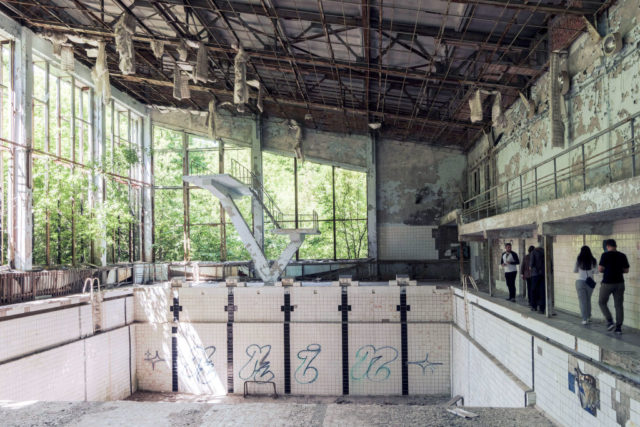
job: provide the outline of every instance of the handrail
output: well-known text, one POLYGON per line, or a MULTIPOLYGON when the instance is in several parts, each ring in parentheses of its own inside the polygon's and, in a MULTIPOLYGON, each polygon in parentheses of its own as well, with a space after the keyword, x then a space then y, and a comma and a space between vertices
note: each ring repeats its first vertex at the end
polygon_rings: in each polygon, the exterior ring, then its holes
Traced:
POLYGON ((593 135, 513 177, 474 196, 464 202, 462 216, 463 220, 467 222, 510 211, 538 204, 543 201, 556 199, 563 196, 603 184, 602 178, 606 178, 608 183, 636 176, 636 156, 638 155, 635 132, 635 120, 640 114, 637 113, 593 135), (618 129, 628 123, 630 124, 629 137, 623 141, 589 156, 585 152, 586 145, 618 129), (622 162, 629 158, 628 172, 622 167, 615 169, 614 162, 622 162), (607 167, 606 173, 598 180, 598 176, 593 173, 607 167), (567 156, 567 166, 558 167, 558 161, 567 156), (539 174, 545 167, 550 170, 543 175, 539 174))

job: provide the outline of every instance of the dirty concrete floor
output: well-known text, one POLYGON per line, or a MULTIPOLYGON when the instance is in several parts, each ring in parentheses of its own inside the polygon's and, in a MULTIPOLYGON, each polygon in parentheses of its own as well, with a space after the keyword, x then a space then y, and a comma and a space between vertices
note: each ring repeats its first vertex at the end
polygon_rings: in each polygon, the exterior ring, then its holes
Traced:
POLYGON ((337 398, 311 397, 249 397, 245 399, 239 396, 219 397, 155 393, 136 393, 128 401, 94 402, 0 402, 0 422, 4 427, 25 426, 115 426, 126 425, 155 427, 166 426, 401 426, 553 426, 551 422, 533 408, 504 409, 500 408, 464 408, 480 415, 475 419, 467 420, 447 412, 444 404, 448 397, 396 397, 374 398, 341 397, 337 398))

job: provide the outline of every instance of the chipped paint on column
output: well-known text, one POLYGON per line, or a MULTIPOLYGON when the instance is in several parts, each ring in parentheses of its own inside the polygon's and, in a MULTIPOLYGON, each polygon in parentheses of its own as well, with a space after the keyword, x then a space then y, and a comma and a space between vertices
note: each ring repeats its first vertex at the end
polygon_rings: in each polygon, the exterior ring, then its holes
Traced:
MULTIPOLYGON (((259 185, 262 186, 263 182, 262 153, 262 116, 257 116, 254 123, 255 129, 252 141, 251 154, 252 158, 251 169, 257 180, 259 185)), ((262 206, 258 200, 254 197, 252 197, 252 210, 253 232, 255 238, 260 248, 264 248, 264 214, 262 206)))
POLYGON ((377 220, 377 199, 376 195, 377 181, 377 137, 372 134, 369 138, 368 146, 367 165, 367 210, 368 244, 368 256, 374 259, 378 257, 377 220))
MULTIPOLYGON (((152 262, 153 256, 153 234, 152 211, 153 207, 152 202, 152 191, 151 187, 142 187, 142 209, 144 221, 143 226, 144 241, 143 242, 143 262, 152 262)), ((153 174, 151 157, 152 143, 152 136, 153 132, 150 118, 148 115, 143 117, 142 136, 142 169, 144 182, 151 183, 153 174)), ((106 260, 106 249, 105 251, 105 262, 106 260)))
MULTIPOLYGON (((613 5, 602 18, 600 27, 608 32, 620 31, 624 41, 623 49, 610 58, 604 56, 599 42, 594 42, 588 33, 582 34, 569 48, 568 67, 571 79, 571 90, 564 98, 567 109, 567 145, 563 148, 552 148, 548 138, 550 121, 548 114, 548 73, 544 74, 531 88, 531 97, 537 106, 537 114, 532 119, 527 118, 526 110, 521 100, 517 100, 506 113, 507 125, 497 130, 504 133, 498 147, 490 147, 484 136, 480 136, 468 154, 468 163, 470 168, 477 166, 493 150, 496 164, 498 184, 504 184, 512 180, 519 180, 519 174, 557 155, 567 148, 577 144, 635 114, 640 113, 640 50, 636 48, 640 38, 640 9, 638 0, 622 0, 613 5)), ((588 159, 630 138, 630 124, 625 124, 601 137, 585 144, 585 155, 588 159)), ((581 152, 558 157, 558 168, 567 167, 577 170, 582 166, 581 152)), ((594 169, 587 178, 592 184, 599 185, 608 182, 607 171, 594 169)), ((523 175, 523 183, 533 182, 533 173, 523 175)), ((629 164, 621 162, 620 168, 630 168, 629 164)), ((565 188, 560 188, 560 192, 570 188, 570 184, 565 182, 565 188)), ((549 170, 539 170, 542 175, 549 170)))

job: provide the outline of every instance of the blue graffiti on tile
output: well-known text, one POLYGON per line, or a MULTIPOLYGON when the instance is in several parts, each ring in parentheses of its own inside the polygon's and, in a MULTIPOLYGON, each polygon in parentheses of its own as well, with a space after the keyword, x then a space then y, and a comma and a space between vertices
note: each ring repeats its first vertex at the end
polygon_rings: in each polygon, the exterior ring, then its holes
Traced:
POLYGON ((429 361, 429 353, 427 352, 424 359, 419 361, 409 361, 408 364, 412 365, 416 365, 420 367, 422 370, 423 375, 426 375, 426 370, 429 369, 433 374, 435 371, 435 367, 443 365, 443 362, 435 362, 429 361))
POLYGON ((155 364, 160 362, 164 362, 166 360, 159 356, 159 353, 156 349, 155 356, 151 357, 151 353, 148 349, 145 353, 145 359, 143 360, 150 362, 152 365, 152 370, 155 370, 155 364))
POLYGON ((246 353, 249 359, 239 371, 239 377, 244 380, 259 381, 270 381, 276 376, 271 370, 270 362, 267 359, 271 350, 271 345, 265 345, 261 346, 257 344, 251 344, 246 349, 246 353))
POLYGON ((398 358, 398 350, 390 346, 376 347, 372 345, 366 345, 361 347, 356 351, 355 358, 355 362, 350 371, 350 378, 355 381, 358 381, 366 379, 372 381, 384 381, 388 379, 391 373, 389 365, 398 358))
POLYGON ((321 352, 321 344, 309 344, 305 349, 301 350, 297 353, 297 358, 301 361, 294 374, 295 381, 299 384, 310 384, 316 381, 319 373, 316 367, 310 366, 321 352))
POLYGON ((202 384, 208 384, 208 376, 214 372, 214 364, 212 358, 216 351, 216 346, 210 346, 206 347, 196 346, 192 361, 194 367, 195 365, 194 373, 189 372, 188 375, 190 378, 195 376, 197 381, 202 384))

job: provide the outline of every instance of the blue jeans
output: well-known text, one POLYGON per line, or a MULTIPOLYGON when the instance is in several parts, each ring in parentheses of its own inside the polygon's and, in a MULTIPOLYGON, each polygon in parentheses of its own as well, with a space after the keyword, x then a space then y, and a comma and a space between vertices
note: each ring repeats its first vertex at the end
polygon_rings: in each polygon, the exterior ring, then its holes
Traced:
POLYGON ((591 316, 591 299, 594 289, 587 285, 584 280, 576 280, 575 285, 578 297, 580 310, 582 318, 584 321, 588 320, 591 316))
POLYGON ((545 297, 545 280, 544 275, 537 275, 532 277, 532 284, 533 304, 532 308, 537 308, 544 313, 545 309, 546 300, 545 297))

